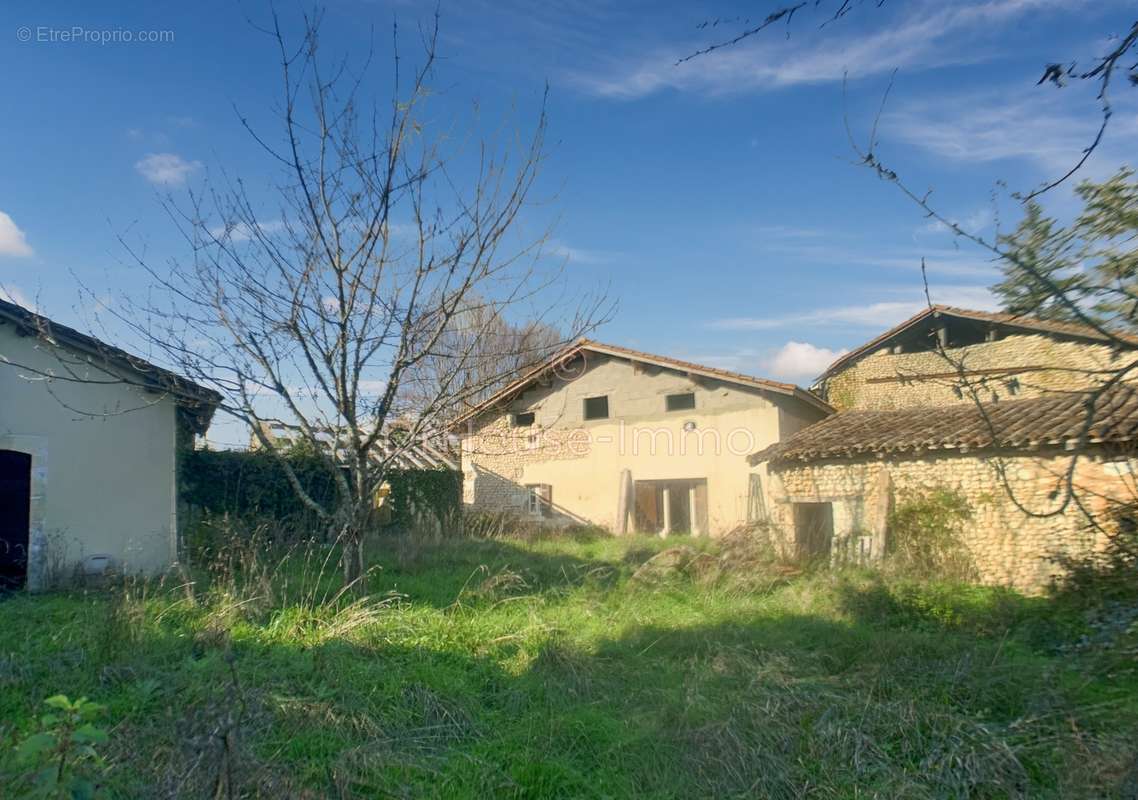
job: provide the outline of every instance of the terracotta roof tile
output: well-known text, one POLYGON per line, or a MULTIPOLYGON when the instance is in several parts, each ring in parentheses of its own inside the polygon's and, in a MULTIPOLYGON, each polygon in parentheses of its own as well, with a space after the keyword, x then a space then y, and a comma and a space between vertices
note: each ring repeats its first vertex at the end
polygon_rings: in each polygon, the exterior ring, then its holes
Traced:
POLYGON ((1126 386, 1101 393, 1061 393, 1034 399, 884 411, 857 410, 841 412, 805 428, 787 439, 747 458, 753 464, 765 461, 775 465, 831 459, 847 459, 870 455, 916 454, 937 450, 971 451, 1001 449, 1028 450, 1051 446, 1131 442, 1138 438, 1138 387, 1126 386))

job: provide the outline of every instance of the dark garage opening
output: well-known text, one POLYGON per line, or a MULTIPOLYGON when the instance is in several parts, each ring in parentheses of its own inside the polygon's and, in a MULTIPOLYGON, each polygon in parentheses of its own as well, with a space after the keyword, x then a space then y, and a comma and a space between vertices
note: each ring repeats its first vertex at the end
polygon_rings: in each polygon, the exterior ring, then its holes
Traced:
POLYGON ((26 582, 30 520, 31 454, 0 450, 0 591, 24 588, 26 582))
POLYGON ((810 558, 817 557, 826 557, 830 555, 833 536, 833 509, 831 503, 810 503, 794 503, 795 540, 798 556, 810 558))

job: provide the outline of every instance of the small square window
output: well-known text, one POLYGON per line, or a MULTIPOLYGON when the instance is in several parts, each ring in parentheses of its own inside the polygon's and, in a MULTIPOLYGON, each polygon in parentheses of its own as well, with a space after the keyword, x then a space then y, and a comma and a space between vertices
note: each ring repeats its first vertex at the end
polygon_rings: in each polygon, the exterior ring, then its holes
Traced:
POLYGON ((605 419, 609 417, 608 399, 607 396, 598 396, 584 399, 584 420, 605 419))
POLYGON ((666 411, 670 412, 674 411, 694 409, 695 405, 694 393, 688 393, 674 394, 666 396, 666 411))
POLYGON ((514 427, 528 427, 533 425, 535 421, 535 412, 526 412, 522 413, 514 414, 514 427))

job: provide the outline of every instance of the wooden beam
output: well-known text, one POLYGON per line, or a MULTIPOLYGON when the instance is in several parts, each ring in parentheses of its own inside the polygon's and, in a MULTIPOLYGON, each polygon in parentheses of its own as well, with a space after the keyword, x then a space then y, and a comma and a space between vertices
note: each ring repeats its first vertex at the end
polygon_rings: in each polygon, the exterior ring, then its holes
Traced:
MULTIPOLYGON (((925 380, 937 380, 962 377, 960 372, 941 372, 868 378, 864 381, 868 384, 897 383, 925 380)), ((1013 375, 1030 372, 1044 371, 1048 369, 1058 369, 1054 367, 1034 366, 1026 366, 1022 367, 994 368, 967 370, 963 372, 964 377, 975 376, 988 376, 1013 375)))

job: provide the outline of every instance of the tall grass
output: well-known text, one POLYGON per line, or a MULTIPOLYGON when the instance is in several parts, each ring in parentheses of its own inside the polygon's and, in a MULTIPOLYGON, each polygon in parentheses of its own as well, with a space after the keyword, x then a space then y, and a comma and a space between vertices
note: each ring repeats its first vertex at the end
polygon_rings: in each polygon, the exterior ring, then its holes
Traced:
POLYGON ((1128 781, 1137 782, 1138 682, 1125 633, 1095 648, 1077 645, 1088 632, 1084 608, 963 583, 922 580, 864 569, 802 570, 741 541, 691 544, 722 567, 647 583, 630 578, 646 559, 677 542, 576 531, 567 536, 526 534, 449 539, 378 539, 366 596, 344 590, 330 549, 284 532, 233 524, 212 546, 210 560, 156 581, 128 581, 110 591, 13 598, 0 605, 7 626, 0 648, 0 739, 8 747, 31 729, 38 702, 57 691, 89 696, 107 705, 111 738, 101 779, 112 795, 127 797, 1124 797, 1128 781))

